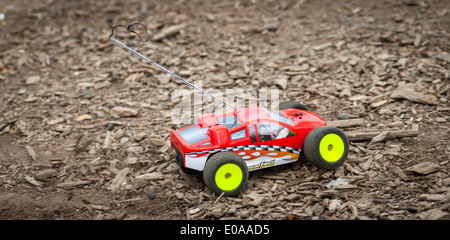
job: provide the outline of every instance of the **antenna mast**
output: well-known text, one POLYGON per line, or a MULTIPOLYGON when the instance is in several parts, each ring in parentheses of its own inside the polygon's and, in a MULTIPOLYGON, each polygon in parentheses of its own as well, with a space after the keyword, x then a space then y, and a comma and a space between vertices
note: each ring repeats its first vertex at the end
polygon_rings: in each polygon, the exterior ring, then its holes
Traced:
MULTIPOLYGON (((118 45, 136 55, 142 59, 153 65, 157 67, 161 70, 169 74, 179 80, 208 96, 224 104, 229 107, 230 107, 239 112, 241 111, 232 105, 224 101, 209 93, 189 82, 177 75, 163 67, 149 59, 133 49, 129 47, 113 37, 112 38, 114 28, 113 27, 112 33, 110 37, 110 41, 111 40, 118 45)), ((138 34, 131 29, 133 24, 127 27, 128 32, 129 31, 138 34)))

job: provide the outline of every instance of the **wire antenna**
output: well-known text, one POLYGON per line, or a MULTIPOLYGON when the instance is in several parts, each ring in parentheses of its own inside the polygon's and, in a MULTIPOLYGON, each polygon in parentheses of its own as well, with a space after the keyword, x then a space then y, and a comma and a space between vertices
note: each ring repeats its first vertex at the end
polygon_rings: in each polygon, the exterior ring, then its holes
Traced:
POLYGON ((239 112, 242 110, 239 110, 239 109, 217 97, 207 92, 177 75, 156 63, 141 54, 123 43, 113 37, 114 31, 115 28, 119 27, 123 27, 127 29, 127 31, 137 34, 140 40, 144 42, 148 41, 149 39, 147 28, 144 24, 140 23, 134 23, 126 27, 122 25, 115 26, 112 30, 110 37, 110 41, 111 40, 118 45, 136 55, 147 62, 157 67, 161 70, 167 73, 195 89, 210 97, 239 112), (141 25, 145 27, 145 32, 147 36, 147 40, 144 41, 138 33, 133 30, 133 25, 134 25, 137 24, 141 25))

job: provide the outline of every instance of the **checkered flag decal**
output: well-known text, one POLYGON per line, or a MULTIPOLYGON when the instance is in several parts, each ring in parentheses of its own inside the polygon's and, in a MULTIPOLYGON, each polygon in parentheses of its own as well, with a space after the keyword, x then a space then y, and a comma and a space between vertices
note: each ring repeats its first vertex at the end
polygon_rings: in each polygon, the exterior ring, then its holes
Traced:
POLYGON ((209 150, 199 152, 195 152, 189 153, 187 154, 201 154, 206 153, 225 152, 232 151, 251 150, 259 150, 274 151, 287 152, 296 154, 300 154, 300 149, 295 148, 291 147, 280 146, 272 145, 244 145, 242 146, 238 146, 219 149, 209 150))

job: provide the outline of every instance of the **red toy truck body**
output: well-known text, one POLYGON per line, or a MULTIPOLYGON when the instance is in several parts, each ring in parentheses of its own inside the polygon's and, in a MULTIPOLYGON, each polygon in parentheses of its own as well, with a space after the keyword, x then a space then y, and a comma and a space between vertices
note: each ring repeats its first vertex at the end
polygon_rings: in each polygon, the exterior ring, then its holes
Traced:
POLYGON ((346 135, 337 128, 326 126, 326 122, 318 115, 307 110, 305 105, 293 102, 280 103, 280 112, 271 111, 260 107, 249 107, 241 109, 237 109, 230 113, 217 117, 213 114, 204 114, 199 117, 197 123, 175 130, 171 130, 171 147, 177 151, 176 162, 185 173, 203 172, 203 179, 208 188, 218 195, 232 196, 238 194, 244 187, 248 179, 249 171, 290 163, 297 161, 302 150, 309 162, 318 168, 334 169, 340 166, 347 158, 349 146, 346 135))
POLYGON ((198 117, 198 123, 176 130, 171 130, 171 146, 176 149, 178 154, 177 158, 178 164, 182 167, 199 171, 203 171, 206 162, 211 155, 220 152, 233 152, 242 157, 248 167, 248 171, 294 162, 298 159, 306 136, 313 129, 320 126, 325 126, 326 122, 322 118, 316 114, 308 111, 295 109, 288 109, 282 110, 278 113, 272 112, 264 108, 256 107, 241 108, 241 112, 236 111, 217 117, 213 114, 204 114, 198 117))

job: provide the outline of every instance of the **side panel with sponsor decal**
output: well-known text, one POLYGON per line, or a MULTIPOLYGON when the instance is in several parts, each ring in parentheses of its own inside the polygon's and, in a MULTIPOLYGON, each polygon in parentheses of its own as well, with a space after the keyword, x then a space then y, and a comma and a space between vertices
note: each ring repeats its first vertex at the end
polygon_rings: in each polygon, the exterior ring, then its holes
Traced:
POLYGON ((300 153, 300 149, 290 147, 267 145, 244 145, 246 146, 241 146, 218 149, 207 151, 197 152, 185 154, 185 167, 193 169, 200 171, 202 171, 207 160, 210 155, 217 152, 231 151, 239 155, 246 163, 248 167, 249 171, 256 170, 262 168, 285 164, 298 160, 300 153))
POLYGON ((196 154, 185 154, 185 167, 196 170, 201 171, 203 171, 203 169, 210 154, 211 153, 207 153, 200 156, 199 156, 196 154))

